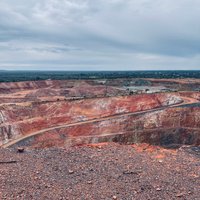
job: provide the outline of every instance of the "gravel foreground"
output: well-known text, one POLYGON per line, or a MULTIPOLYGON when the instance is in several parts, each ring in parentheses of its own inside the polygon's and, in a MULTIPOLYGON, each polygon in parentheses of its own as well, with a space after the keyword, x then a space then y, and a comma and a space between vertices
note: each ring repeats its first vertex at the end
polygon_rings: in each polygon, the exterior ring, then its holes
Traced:
POLYGON ((46 199, 59 200, 63 199, 76 200, 100 200, 98 199, 109 200, 115 199, 124 200, 130 200, 134 199, 139 200, 168 199, 166 200, 179 199, 184 199, 193 200, 200 199, 200 147, 183 147, 177 150, 169 150, 144 144, 128 146, 115 144, 101 144, 99 145, 74 147, 67 149, 58 148, 38 150, 25 149, 25 151, 21 153, 14 149, 0 149, 0 199, 23 199, 27 200, 31 199, 46 199))

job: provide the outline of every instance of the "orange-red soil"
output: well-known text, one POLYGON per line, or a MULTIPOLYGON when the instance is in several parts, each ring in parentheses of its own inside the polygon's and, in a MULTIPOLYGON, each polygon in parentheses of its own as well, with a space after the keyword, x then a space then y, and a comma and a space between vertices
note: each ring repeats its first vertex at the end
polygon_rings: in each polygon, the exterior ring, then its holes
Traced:
MULTIPOLYGON (((65 146, 78 145, 82 144, 104 142, 137 143, 147 142, 147 143, 166 146, 173 144, 191 144, 200 145, 199 124, 200 120, 199 116, 200 112, 199 102, 200 96, 199 92, 193 90, 200 82, 194 79, 182 80, 160 80, 146 79, 153 86, 163 86, 169 89, 179 88, 180 91, 174 92, 163 92, 151 94, 137 94, 131 95, 122 85, 128 80, 116 79, 111 81, 108 79, 106 84, 96 81, 79 80, 61 81, 43 81, 29 82, 7 83, 0 83, 0 145, 9 146, 16 145, 26 145, 36 147, 65 146), (183 88, 191 88, 187 90, 183 90, 183 88)), ((132 80, 128 82, 134 86, 134 81, 138 83, 138 80, 132 80)))

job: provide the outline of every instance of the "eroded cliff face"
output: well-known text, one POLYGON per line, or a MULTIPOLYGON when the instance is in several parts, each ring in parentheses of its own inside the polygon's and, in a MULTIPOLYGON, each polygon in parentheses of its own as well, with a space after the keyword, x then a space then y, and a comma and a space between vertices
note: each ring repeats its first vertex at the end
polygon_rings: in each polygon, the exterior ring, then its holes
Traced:
MULTIPOLYGON (((117 82, 104 84, 104 83, 92 81, 72 81, 45 81, 31 82, 9 83, 0 83, 0 145, 6 144, 16 140, 17 145, 23 144, 36 147, 63 146, 67 147, 75 144, 94 143, 105 141, 111 141, 123 143, 148 142, 153 144, 164 145, 169 145, 170 143, 185 144, 200 144, 199 138, 200 110, 198 102, 200 96, 198 92, 189 91, 179 92, 170 92, 150 94, 142 94, 128 95, 128 91, 121 87, 121 80, 116 87, 117 82)), ((163 81, 157 81, 147 80, 154 84, 163 84, 163 81)), ((181 84, 181 80, 177 83, 175 80, 175 84, 181 84)), ((172 83, 168 80, 167 84, 172 83)))
POLYGON ((67 127, 59 128, 43 132, 43 133, 28 138, 17 145, 21 145, 25 142, 27 146, 28 145, 41 148, 53 146, 66 146, 86 144, 91 143, 112 142, 116 142, 128 144, 139 143, 150 143, 150 144, 166 146, 181 144, 187 144, 200 145, 200 108, 198 107, 193 108, 187 107, 182 108, 169 108, 163 111, 157 111, 141 114, 126 116, 106 120, 97 122, 86 123, 77 125, 71 127, 67 127))
MULTIPOLYGON (((5 105, 1 107, 1 113, 4 113, 3 123, 2 121, 1 127, 8 126, 15 126, 14 132, 10 132, 10 137, 20 135, 18 136, 25 135, 47 128, 84 121, 123 114, 136 112, 158 108, 163 106, 176 104, 182 102, 182 99, 178 95, 172 94, 150 94, 146 95, 142 94, 144 95, 126 96, 112 97, 87 99, 72 101, 49 102, 29 103, 22 103, 17 105, 13 104, 9 105, 5 105)), ((4 127, 1 134, 4 134, 6 129, 4 127)))

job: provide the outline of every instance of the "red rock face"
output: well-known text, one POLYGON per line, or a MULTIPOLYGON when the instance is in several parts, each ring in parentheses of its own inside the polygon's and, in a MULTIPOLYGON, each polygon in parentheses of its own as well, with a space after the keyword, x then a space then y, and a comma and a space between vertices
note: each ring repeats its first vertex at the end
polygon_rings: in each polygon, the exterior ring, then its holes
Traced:
MULTIPOLYGON (((18 132, 24 135, 47 128, 52 127, 59 126, 57 125, 67 124, 109 116, 117 115, 125 113, 130 113, 160 107, 166 104, 170 103, 170 98, 175 97, 175 95, 164 94, 160 95, 139 95, 135 96, 113 97, 107 98, 91 99, 76 101, 64 101, 60 102, 40 103, 31 103, 27 105, 22 104, 16 105, 7 105, 2 108, 2 112, 4 116, 3 124, 10 125, 14 127, 15 134, 18 132)), ((182 100, 177 96, 175 101, 179 102, 182 100)))
MULTIPOLYGON (((88 81, 40 81, 36 82, 6 83, 0 83, 0 98, 1 102, 0 107, 0 144, 6 144, 16 140, 18 145, 23 144, 36 147, 63 146, 68 146, 78 144, 104 142, 111 141, 125 143, 145 142, 153 144, 164 145, 169 145, 170 143, 185 144, 200 144, 199 134, 200 110, 199 106, 192 104, 198 102, 200 96, 198 92, 186 92, 146 94, 141 94, 128 96, 127 91, 122 88, 109 85, 99 85, 94 82, 88 81), (177 108, 172 106, 177 104, 177 108)), ((159 84, 157 79, 154 84, 159 84)))
POLYGON ((141 115, 121 117, 115 119, 98 122, 88 123, 71 127, 54 129, 32 137, 29 145, 42 148, 48 146, 68 146, 80 144, 94 143, 103 142, 117 142, 130 144, 135 143, 148 143, 156 145, 162 145, 167 146, 173 144, 189 144, 200 145, 200 126, 199 119, 192 116, 196 116, 200 114, 200 109, 196 110, 189 108, 178 109, 176 108, 170 109, 163 111, 158 111, 141 115))

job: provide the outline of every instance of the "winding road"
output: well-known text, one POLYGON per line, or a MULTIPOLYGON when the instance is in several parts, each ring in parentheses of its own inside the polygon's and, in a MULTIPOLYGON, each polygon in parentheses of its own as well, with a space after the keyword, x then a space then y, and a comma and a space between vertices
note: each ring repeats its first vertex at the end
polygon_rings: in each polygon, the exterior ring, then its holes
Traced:
POLYGON ((183 101, 180 103, 178 103, 171 105, 164 106, 152 109, 141 111, 126 113, 121 114, 117 114, 110 116, 102 117, 84 121, 67 124, 57 126, 40 130, 41 131, 34 132, 28 135, 26 135, 8 142, 8 143, 2 145, 1 147, 6 148, 10 147, 16 144, 17 143, 34 136, 42 134, 48 131, 49 131, 57 129, 70 127, 84 124, 91 123, 99 122, 103 121, 110 120, 123 117, 125 116, 129 116, 134 115, 143 114, 151 112, 159 111, 163 110, 167 108, 171 108, 176 107, 189 105, 197 103, 200 103, 197 99, 186 97, 181 96, 181 97, 183 101))

